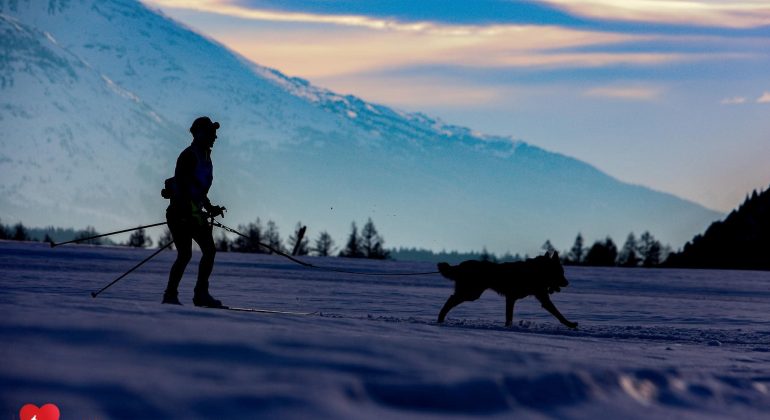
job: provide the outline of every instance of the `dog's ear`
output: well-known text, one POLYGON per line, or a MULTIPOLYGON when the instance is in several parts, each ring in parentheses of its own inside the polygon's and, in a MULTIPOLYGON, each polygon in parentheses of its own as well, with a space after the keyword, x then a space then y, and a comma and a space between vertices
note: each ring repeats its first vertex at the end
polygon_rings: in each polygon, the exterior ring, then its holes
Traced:
POLYGON ((559 260, 559 256, 557 251, 554 251, 551 257, 552 260, 559 260))

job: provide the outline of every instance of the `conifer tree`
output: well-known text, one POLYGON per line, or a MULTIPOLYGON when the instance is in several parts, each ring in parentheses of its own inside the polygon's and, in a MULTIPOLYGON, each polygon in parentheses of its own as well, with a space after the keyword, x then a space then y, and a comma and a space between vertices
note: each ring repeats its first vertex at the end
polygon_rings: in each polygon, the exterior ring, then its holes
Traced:
POLYGON ((585 250, 584 245, 584 241, 581 233, 578 233, 575 239, 575 241, 570 251, 567 256, 568 261, 574 264, 578 265, 582 263, 584 258, 585 250))
POLYGON ((384 240, 378 233, 370 217, 364 226, 361 233, 361 251, 365 254, 366 258, 375 259, 384 259, 388 258, 388 252, 384 250, 384 240))
POLYGON ((619 254, 618 261, 618 265, 626 267, 634 267, 638 266, 640 260, 637 253, 638 247, 637 241, 635 236, 633 232, 630 232, 619 254))
POLYGON ((318 256, 330 256, 334 251, 334 242, 331 236, 328 232, 324 231, 319 234, 319 236, 315 241, 313 249, 314 253, 318 256))
POLYGON ((361 258, 366 257, 364 253, 361 246, 361 238, 358 233, 358 229, 356 223, 352 221, 351 228, 351 232, 348 237, 348 240, 344 249, 338 254, 342 257, 353 258, 361 258))
MULTIPOLYGON (((279 232, 277 225, 274 221, 270 220, 267 224, 267 228, 265 232, 265 236, 266 244, 270 246, 273 250, 281 252, 285 252, 279 232)), ((270 251, 271 254, 274 251, 270 251)))
POLYGON ((127 243, 127 245, 131 247, 142 248, 148 247, 152 246, 153 240, 148 236, 147 236, 144 229, 138 229, 131 234, 127 243))
POLYGON ((232 244, 231 249, 236 252, 253 253, 264 253, 265 251, 260 245, 263 240, 263 230, 261 220, 257 217, 256 222, 247 224, 247 226, 239 225, 238 229, 244 236, 238 236, 232 244))

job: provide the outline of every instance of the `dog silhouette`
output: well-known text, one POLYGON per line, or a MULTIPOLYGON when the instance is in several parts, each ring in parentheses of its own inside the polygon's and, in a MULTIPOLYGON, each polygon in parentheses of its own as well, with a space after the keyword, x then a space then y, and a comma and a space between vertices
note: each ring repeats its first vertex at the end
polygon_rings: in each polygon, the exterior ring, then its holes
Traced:
POLYGON ((577 328, 578 324, 567 320, 559 311, 550 299, 549 295, 558 292, 569 284, 564 275, 564 271, 557 252, 518 262, 503 263, 469 260, 454 266, 447 263, 438 263, 438 269, 443 276, 454 281, 454 292, 448 299, 439 313, 438 322, 443 323, 449 311, 461 303, 478 299, 486 289, 491 289, 506 298, 506 307, 505 326, 512 326, 514 303, 519 299, 532 295, 540 302, 543 307, 564 325, 572 329, 577 328))

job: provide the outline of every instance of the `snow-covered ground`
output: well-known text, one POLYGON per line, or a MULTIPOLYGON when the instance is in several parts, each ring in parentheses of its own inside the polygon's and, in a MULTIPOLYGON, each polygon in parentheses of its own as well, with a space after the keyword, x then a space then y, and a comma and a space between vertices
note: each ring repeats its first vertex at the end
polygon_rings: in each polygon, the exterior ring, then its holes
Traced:
MULTIPOLYGON (((152 252, 147 250, 81 246, 50 248, 45 244, 0 242, 0 418, 15 418, 24 404, 56 403, 64 418, 386 418, 453 418, 461 417, 540 418, 768 418, 770 414, 770 272, 567 268, 570 287, 552 297, 559 310, 581 326, 574 332, 563 327, 529 298, 517 303, 514 328, 504 328, 504 301, 491 292, 450 312, 446 325, 435 324, 436 316, 453 284, 437 275, 380 277, 348 275, 305 269, 277 256, 220 253, 212 278, 212 294, 233 306, 320 312, 311 316, 270 315, 194 308, 190 302, 197 262, 195 256, 181 287, 182 307, 158 304, 175 252, 165 252, 93 300, 90 295, 152 252)), ((432 264, 309 258, 315 264, 351 270, 401 272, 434 270, 432 264)))

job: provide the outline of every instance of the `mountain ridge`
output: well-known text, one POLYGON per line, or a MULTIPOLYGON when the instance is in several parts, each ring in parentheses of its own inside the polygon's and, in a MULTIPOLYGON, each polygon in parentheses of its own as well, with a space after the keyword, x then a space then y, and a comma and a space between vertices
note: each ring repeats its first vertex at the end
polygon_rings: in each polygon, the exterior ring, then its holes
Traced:
MULTIPOLYGON (((3 195, 15 184, 16 194, 0 201, 0 210, 11 219, 18 215, 31 216, 25 224, 92 225, 110 231, 115 225, 161 218, 165 204, 157 195, 163 180, 172 173, 176 154, 189 142, 186 124, 199 115, 210 115, 223 124, 214 152, 215 186, 210 197, 231 208, 228 219, 244 224, 259 217, 292 227, 298 219, 311 226, 311 231, 333 231, 335 237, 344 238, 352 221, 373 218, 391 246, 414 246, 437 249, 481 249, 533 253, 546 238, 565 247, 579 230, 587 237, 624 236, 630 231, 650 230, 662 240, 677 246, 721 215, 668 193, 626 184, 602 172, 599 168, 506 136, 487 136, 419 113, 408 113, 369 103, 352 95, 341 95, 248 61, 243 57, 132 0, 99 1, 98 0, 53 1, 55 14, 21 1, 14 11, 5 6, 0 12, 37 32, 37 43, 56 42, 55 54, 72 54, 87 66, 75 66, 76 77, 4 87, 0 126, 9 133, 29 133, 35 146, 4 139, 0 145, 0 167, 7 173, 1 186, 3 195), (48 185, 34 178, 57 178, 45 168, 33 168, 44 149, 55 156, 46 158, 62 168, 62 174, 80 178, 78 182, 48 185), (77 168, 68 168, 66 157, 78 156, 66 147, 88 151, 94 159, 79 160, 77 168), (77 112, 75 104, 60 109, 54 105, 66 98, 88 110, 87 116, 77 112), (57 197, 58 203, 31 200, 32 191, 57 197), (65 198, 80 189, 98 191, 99 195, 80 193, 77 200, 65 198), (108 155, 115 144, 125 159, 117 159, 108 155), (59 214, 64 221, 48 221, 46 214, 59 214), (28 118, 6 111, 21 107, 28 118), (58 156, 56 150, 69 151, 66 156, 58 156)), ((28 77, 20 68, 31 64, 21 57, 1 69, 3 77, 28 77)), ((10 29, 8 39, 20 36, 10 29)))

